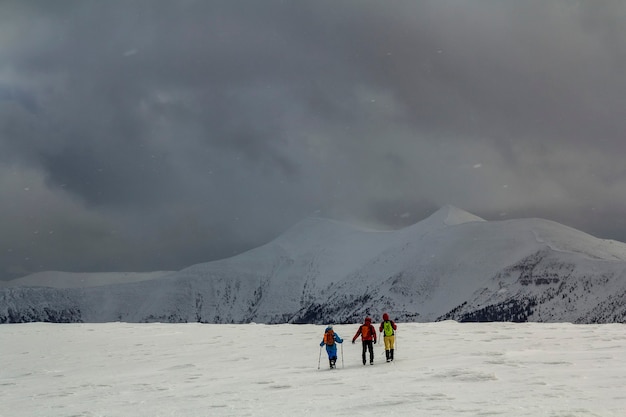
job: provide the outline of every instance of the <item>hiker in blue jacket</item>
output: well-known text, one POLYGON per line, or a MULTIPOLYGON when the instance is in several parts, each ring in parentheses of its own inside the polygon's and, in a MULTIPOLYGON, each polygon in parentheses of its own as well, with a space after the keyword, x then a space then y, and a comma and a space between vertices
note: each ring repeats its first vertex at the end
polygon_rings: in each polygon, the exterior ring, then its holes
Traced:
POLYGON ((336 367, 337 355, 337 347, 336 343, 343 343, 343 339, 334 331, 332 325, 328 325, 326 329, 322 340, 320 343, 320 347, 326 345, 326 350, 328 355, 330 367, 331 369, 336 367))

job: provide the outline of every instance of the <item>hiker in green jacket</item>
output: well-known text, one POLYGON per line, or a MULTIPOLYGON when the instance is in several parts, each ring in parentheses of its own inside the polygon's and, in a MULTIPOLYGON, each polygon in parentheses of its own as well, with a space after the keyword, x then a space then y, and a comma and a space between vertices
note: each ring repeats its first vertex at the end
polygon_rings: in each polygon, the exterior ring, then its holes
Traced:
POLYGON ((379 330, 384 336, 384 341, 386 357, 387 362, 393 361, 394 357, 395 331, 397 328, 396 324, 390 319, 388 314, 384 312, 383 316, 383 320, 380 325, 379 330))

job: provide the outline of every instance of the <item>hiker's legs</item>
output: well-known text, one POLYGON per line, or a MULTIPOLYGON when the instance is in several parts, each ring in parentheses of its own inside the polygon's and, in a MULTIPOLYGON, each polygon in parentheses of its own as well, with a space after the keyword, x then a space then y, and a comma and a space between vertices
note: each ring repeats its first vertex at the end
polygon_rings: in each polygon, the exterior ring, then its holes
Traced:
POLYGON ((384 336, 385 351, 386 350, 390 350, 394 348, 394 346, 395 336, 391 335, 393 336, 384 336))
POLYGON ((373 363, 374 358, 373 345, 373 341, 368 341, 368 347, 369 353, 370 363, 373 363))
POLYGON ((388 360, 393 361, 394 357, 394 355, 395 335, 390 335, 392 336, 386 336, 385 339, 385 345, 389 347, 388 348, 390 352, 389 358, 390 359, 388 360))
POLYGON ((330 345, 332 346, 327 346, 327 352, 329 359, 329 361, 331 368, 335 365, 337 358, 337 349, 336 345, 330 345))
POLYGON ((362 361, 365 366, 366 363, 366 359, 367 343, 366 341, 362 341, 362 361))
POLYGON ((336 347, 333 345, 327 345, 326 348, 327 353, 329 361, 329 365, 331 369, 332 368, 334 367, 334 359, 332 358, 336 357, 336 347))

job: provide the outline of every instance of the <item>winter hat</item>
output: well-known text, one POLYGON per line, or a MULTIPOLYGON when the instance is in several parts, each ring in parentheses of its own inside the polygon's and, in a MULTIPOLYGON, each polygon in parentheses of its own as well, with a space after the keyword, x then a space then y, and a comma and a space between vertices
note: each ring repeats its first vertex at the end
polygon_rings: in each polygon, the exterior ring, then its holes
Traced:
POLYGON ((371 319, 369 316, 365 318, 365 323, 371 323, 371 319))
POLYGON ((326 329, 325 330, 325 331, 332 330, 333 328, 333 326, 332 325, 328 325, 326 329))
POLYGON ((384 313, 383 316, 383 320, 385 321, 389 320, 389 315, 386 313, 384 313))

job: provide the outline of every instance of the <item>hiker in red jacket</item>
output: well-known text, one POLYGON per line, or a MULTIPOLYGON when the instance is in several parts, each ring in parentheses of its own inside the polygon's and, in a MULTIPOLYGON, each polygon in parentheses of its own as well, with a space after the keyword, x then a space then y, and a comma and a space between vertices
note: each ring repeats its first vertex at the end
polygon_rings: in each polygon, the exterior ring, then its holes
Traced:
POLYGON ((374 364, 374 359, 373 344, 375 344, 377 340, 376 330, 371 323, 372 321, 370 317, 366 317, 363 324, 359 327, 352 340, 353 345, 360 334, 362 342, 362 357, 363 365, 367 364, 366 363, 366 351, 369 350, 370 366, 374 364))

